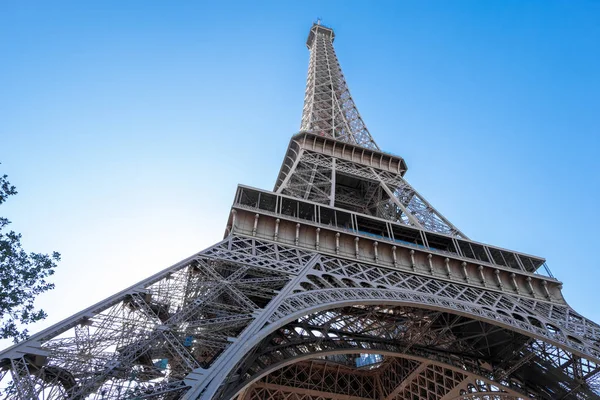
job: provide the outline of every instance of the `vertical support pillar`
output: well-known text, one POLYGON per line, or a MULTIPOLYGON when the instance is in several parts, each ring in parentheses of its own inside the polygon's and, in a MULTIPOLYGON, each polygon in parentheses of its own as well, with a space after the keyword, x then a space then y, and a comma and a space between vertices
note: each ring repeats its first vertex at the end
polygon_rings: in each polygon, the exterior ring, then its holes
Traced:
POLYGON ((335 251, 339 256, 340 238, 340 234, 338 231, 335 236, 335 251))
POLYGON ((336 191, 335 193, 336 181, 336 158, 332 156, 331 177, 331 181, 330 202, 330 207, 334 207, 335 205, 335 199, 336 191))
POLYGON ((526 279, 529 290, 531 294, 534 298, 536 297, 534 288, 533 287, 532 283, 532 279, 531 277, 527 277, 526 279))
POLYGON ((517 294, 519 294, 519 288, 516 279, 516 275, 515 273, 511 273, 510 275, 513 285, 514 289, 517 294))
POLYGON ((237 210, 233 209, 231 210, 232 218, 231 232, 232 234, 235 232, 237 215, 237 210))
POLYGON ((462 262, 461 265, 465 281, 468 283, 470 283, 469 277, 467 269, 467 264, 466 262, 462 262))
POLYGON ((450 265, 449 266, 450 261, 449 258, 445 258, 444 262, 445 264, 446 273, 448 278, 452 277, 451 276, 451 272, 450 265))
POLYGON ((433 255, 432 254, 428 254, 427 256, 429 267, 430 272, 432 276, 435 276, 435 273, 432 260, 433 255))
POLYGON ((396 252, 397 248, 398 247, 394 246, 392 248, 392 253, 393 263, 394 267, 397 267, 397 257, 396 252))
POLYGON ((547 299, 551 299, 551 296, 548 287, 548 282, 545 280, 542 281, 542 286, 543 288, 547 299))
POLYGON ((409 253, 410 254, 411 264, 412 270, 415 271, 416 267, 415 259, 414 257, 415 251, 411 249, 409 253))
POLYGON ((273 238, 274 241, 278 241, 278 236, 279 230, 280 220, 278 217, 275 221, 275 230, 273 238))
POLYGON ((258 222, 260 216, 257 212, 257 214, 255 214, 254 223, 252 233, 253 237, 254 236, 256 235, 258 222))
POLYGON ((498 288, 499 287, 502 291, 503 289, 503 285, 500 276, 500 270, 498 269, 497 268, 494 272, 496 279, 498 288))
POLYGON ((295 239, 295 245, 297 246, 299 242, 299 237, 300 223, 298 223, 296 224, 295 239))
POLYGON ((320 245, 320 228, 316 228, 316 233, 315 248, 318 252, 319 251, 320 245))
POLYGON ((360 254, 359 253, 359 237, 357 237, 354 239, 355 243, 355 255, 356 259, 359 259, 360 254))
POLYGON ((379 262, 378 247, 378 242, 375 242, 373 243, 374 251, 375 262, 379 262))
POLYGON ((479 273, 481 282, 484 285, 482 286, 486 286, 486 281, 484 273, 484 267, 481 265, 479 265, 478 268, 479 273))

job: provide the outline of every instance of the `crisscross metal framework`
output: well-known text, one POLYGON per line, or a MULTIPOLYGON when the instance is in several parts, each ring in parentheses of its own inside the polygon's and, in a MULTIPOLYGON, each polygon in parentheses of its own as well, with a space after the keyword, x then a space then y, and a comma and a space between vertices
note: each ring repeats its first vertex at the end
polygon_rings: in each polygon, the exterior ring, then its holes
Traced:
POLYGON ((352 143, 372 149, 379 149, 369 132, 360 115, 350 93, 333 47, 334 34, 333 30, 316 23, 311 29, 307 42, 307 46, 310 50, 310 57, 308 75, 301 126, 302 131, 311 131, 317 134, 334 138, 343 142, 352 143))
POLYGON ((332 47, 333 31, 318 24, 312 27, 307 44, 311 55, 302 126, 305 131, 292 136, 274 192, 241 186, 237 190, 223 240, 0 353, 0 389, 5 398, 39 399, 368 400, 431 400, 600 399, 600 326, 572 310, 562 297, 560 281, 537 273, 544 259, 475 242, 465 236, 405 181, 406 163, 399 157, 379 151, 352 102, 332 47))

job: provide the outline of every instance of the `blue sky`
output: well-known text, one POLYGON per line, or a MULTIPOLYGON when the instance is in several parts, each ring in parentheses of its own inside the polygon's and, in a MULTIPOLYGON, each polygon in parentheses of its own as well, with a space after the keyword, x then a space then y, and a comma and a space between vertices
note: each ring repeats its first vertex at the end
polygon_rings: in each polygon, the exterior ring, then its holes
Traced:
POLYGON ((64 2, 2 1, 0 7, 0 166, 20 192, 1 207, 0 214, 12 220, 28 251, 60 251, 64 257, 55 277, 56 289, 39 300, 50 316, 34 330, 50 325, 220 240, 237 183, 272 189, 290 136, 299 129, 308 59, 305 42, 311 23, 319 17, 336 31, 335 48, 353 96, 366 123, 381 149, 404 157, 410 168, 405 178, 441 212, 472 239, 545 257, 555 276, 565 283, 566 300, 578 311, 600 323, 597 295, 600 267, 597 256, 600 194, 598 155, 600 148, 600 2, 547 1, 257 2, 163 2, 141 1, 64 2))

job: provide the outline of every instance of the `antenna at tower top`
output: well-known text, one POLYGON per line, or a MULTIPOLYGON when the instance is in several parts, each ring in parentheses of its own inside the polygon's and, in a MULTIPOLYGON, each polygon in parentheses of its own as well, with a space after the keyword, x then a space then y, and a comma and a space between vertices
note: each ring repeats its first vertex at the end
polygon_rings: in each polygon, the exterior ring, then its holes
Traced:
POLYGON ((322 24, 321 23, 321 19, 322 18, 318 17, 316 23, 318 25, 322 24))

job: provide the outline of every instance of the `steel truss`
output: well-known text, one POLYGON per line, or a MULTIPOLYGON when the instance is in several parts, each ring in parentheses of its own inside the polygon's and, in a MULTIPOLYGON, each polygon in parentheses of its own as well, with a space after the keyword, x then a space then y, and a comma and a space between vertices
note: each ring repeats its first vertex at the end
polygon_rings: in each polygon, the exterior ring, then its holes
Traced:
POLYGON ((332 30, 320 25, 315 25, 311 30, 307 45, 310 50, 310 57, 308 75, 301 126, 301 130, 312 131, 319 135, 328 136, 344 142, 352 143, 372 149, 378 149, 361 117, 351 96, 333 47, 334 34, 332 30))
MULTIPOLYGON (((594 398, 592 387, 598 374, 598 327, 563 306, 505 295, 493 299, 483 291, 446 282, 415 277, 392 269, 330 257, 248 237, 230 236, 226 240, 171 268, 43 332, 4 353, 5 380, 11 380, 22 398, 171 398, 204 396, 230 398, 265 374, 296 359, 303 362, 313 359, 358 370, 352 363, 357 354, 380 354, 385 365, 396 362, 414 365, 429 364, 420 372, 427 376, 460 375, 461 379, 449 379, 442 391, 469 390, 468 383, 480 381, 510 393, 545 398, 571 391, 581 398, 594 398), (587 329, 591 346, 576 348, 565 338, 587 329), (532 365, 543 366, 535 380, 530 377, 532 365), (528 318, 548 327, 534 329, 528 318), (550 381, 540 385, 546 375, 550 381)), ((405 390, 417 390, 420 378, 413 383, 404 382, 405 390)), ((388 390, 394 391, 399 386, 384 376, 388 390)), ((384 371, 379 366, 371 371, 384 371)))
POLYGON ((334 205, 354 211, 431 231, 459 237, 467 237, 440 213, 399 174, 381 170, 316 152, 303 149, 288 174, 289 178, 278 188, 278 192, 298 198, 315 202, 334 205), (346 179, 347 185, 343 184, 346 179))
POLYGON ((558 280, 534 275, 545 260, 472 242, 403 179, 407 164, 399 157, 380 152, 355 108, 333 49, 333 31, 315 23, 307 41, 311 54, 301 133, 292 137, 274 192, 238 188, 224 240, 0 353, 0 387, 6 399, 74 399, 333 400, 429 400, 600 399, 600 326, 575 312, 564 302, 558 280))

